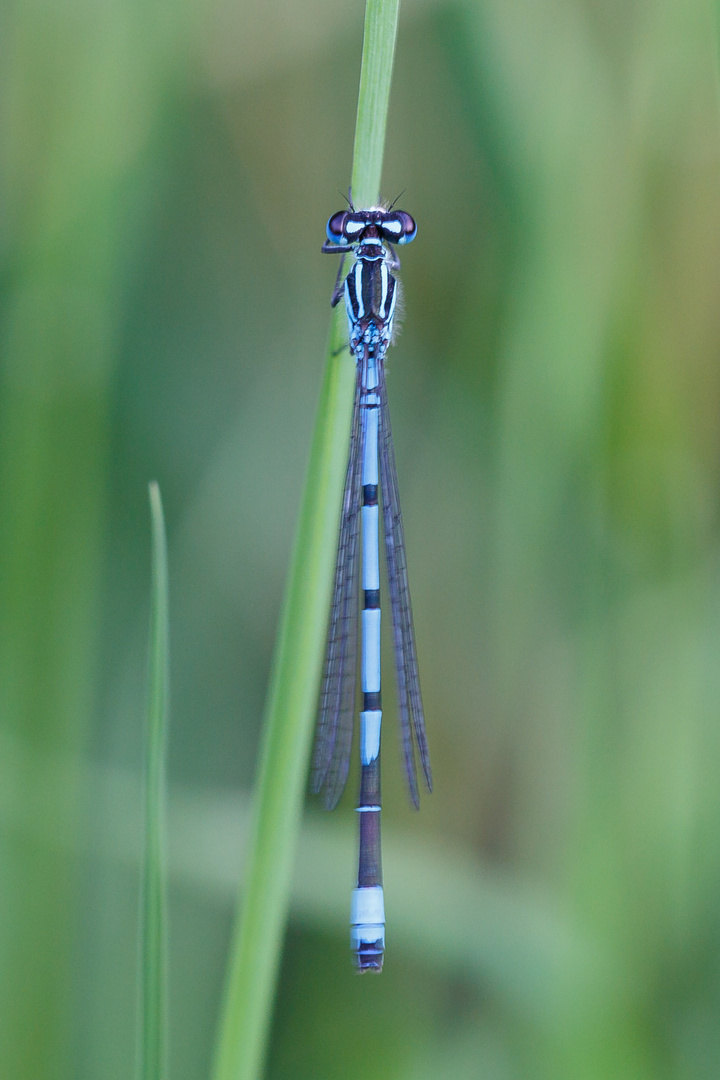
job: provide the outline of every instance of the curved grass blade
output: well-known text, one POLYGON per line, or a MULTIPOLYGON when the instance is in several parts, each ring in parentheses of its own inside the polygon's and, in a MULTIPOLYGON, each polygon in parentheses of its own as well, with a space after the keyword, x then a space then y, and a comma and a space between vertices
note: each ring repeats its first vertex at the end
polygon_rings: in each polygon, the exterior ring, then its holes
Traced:
MULTIPOLYGON (((320 403, 274 659, 260 759, 251 844, 246 863, 246 880, 230 963, 213 1076, 215 1080, 259 1080, 270 1022, 280 949, 287 912, 327 630, 327 614, 331 598, 334 555, 337 549, 338 518, 351 417, 349 412, 355 371, 347 361, 346 314, 339 309, 334 315, 320 403)), ((399 0, 367 0, 352 175, 353 195, 365 205, 376 203, 378 198, 397 24, 399 0)))

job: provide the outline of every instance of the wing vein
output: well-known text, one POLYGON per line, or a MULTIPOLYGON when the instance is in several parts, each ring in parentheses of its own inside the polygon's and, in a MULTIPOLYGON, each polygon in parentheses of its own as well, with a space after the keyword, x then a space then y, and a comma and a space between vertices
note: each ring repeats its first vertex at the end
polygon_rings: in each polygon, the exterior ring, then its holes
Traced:
POLYGON ((401 725, 401 739, 410 794, 414 806, 419 806, 413 738, 417 746, 428 791, 432 791, 432 779, 419 678, 407 568, 404 534, 391 429, 384 369, 384 364, 380 372, 380 473, 387 566, 401 725))
POLYGON ((360 373, 358 369, 351 431, 351 435, 340 525, 333 594, 329 622, 325 663, 321 687, 311 782, 311 788, 316 793, 324 789, 326 806, 331 809, 337 804, 344 789, 348 774, 354 723, 357 658, 359 558, 360 490, 363 433, 360 421, 360 373))

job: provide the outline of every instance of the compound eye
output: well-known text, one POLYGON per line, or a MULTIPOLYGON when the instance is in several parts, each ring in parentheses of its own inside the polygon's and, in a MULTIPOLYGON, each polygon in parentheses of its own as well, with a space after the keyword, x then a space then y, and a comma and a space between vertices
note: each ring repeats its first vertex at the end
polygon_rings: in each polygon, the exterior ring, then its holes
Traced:
POLYGON ((395 217, 401 227, 401 235, 397 242, 400 244, 406 244, 411 242, 415 237, 417 233, 417 226, 415 221, 409 213, 402 211, 397 211, 395 217))
POLYGON ((328 239, 331 243, 339 244, 343 242, 344 237, 343 233, 347 211, 340 211, 331 216, 327 223, 326 232, 328 239))

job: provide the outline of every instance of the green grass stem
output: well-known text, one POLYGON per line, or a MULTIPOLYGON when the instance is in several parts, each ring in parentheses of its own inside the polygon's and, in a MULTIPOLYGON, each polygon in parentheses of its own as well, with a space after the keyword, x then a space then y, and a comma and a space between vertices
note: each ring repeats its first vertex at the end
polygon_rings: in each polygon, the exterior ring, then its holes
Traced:
POLYGON ((153 481, 149 486, 152 529, 152 577, 149 645, 149 679, 146 739, 145 812, 145 840, 141 900, 140 1018, 138 1075, 141 1080, 164 1080, 167 1075, 166 960, 167 925, 166 904, 165 817, 165 772, 168 705, 168 586, 167 553, 164 519, 159 486, 153 481))
MULTIPOLYGON (((354 371, 346 352, 347 330, 342 309, 333 316, 320 401, 274 659, 261 748, 253 824, 241 910, 231 956, 214 1069, 214 1080, 256 1080, 261 1075, 271 1017, 278 963, 288 908, 294 860, 303 806, 308 763, 324 648, 351 416, 354 371)), ((371 205, 378 200, 399 0, 367 0, 352 180, 355 205, 371 205)))
POLYGON ((399 11, 399 0, 368 0, 366 7, 362 60, 355 134, 352 175, 352 197, 355 206, 361 208, 377 204, 379 197, 386 129, 399 11))

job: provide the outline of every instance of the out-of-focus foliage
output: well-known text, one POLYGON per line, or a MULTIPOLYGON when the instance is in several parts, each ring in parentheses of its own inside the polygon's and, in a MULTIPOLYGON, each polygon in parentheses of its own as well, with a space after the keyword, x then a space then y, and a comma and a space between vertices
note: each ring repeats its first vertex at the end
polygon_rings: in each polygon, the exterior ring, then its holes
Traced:
MULTIPOLYGON (((403 257, 407 323, 391 356, 390 389, 436 791, 413 816, 403 792, 389 687, 385 765, 388 957, 380 980, 352 977, 345 922, 354 861, 353 793, 331 818, 309 804, 268 1064, 270 1078, 490 1078, 494 1080, 716 1080, 720 1046, 720 421, 720 174, 715 9, 700 0, 407 1, 402 12, 383 189, 418 217, 418 239, 403 257)), ((171 566, 171 1076, 188 1080, 208 1073, 269 662, 318 391, 335 263, 320 254, 324 224, 348 182, 364 10, 357 1, 258 4, 68 0, 10 4, 3 17, 0 452, 0 1078, 123 1079, 133 1070, 140 770, 149 574, 147 479, 160 481, 168 517, 171 566)))

